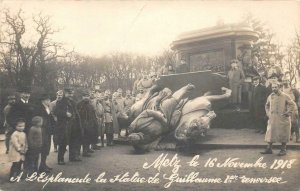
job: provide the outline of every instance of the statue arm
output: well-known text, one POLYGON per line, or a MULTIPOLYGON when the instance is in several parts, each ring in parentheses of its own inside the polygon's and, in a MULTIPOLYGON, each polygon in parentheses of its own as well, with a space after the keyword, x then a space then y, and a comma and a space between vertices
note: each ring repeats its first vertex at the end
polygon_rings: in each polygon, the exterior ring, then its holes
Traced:
POLYGON ((224 92, 225 90, 225 93, 221 95, 215 95, 203 96, 210 101, 214 101, 228 98, 231 96, 231 93, 233 91, 227 88, 223 87, 221 88, 224 92))

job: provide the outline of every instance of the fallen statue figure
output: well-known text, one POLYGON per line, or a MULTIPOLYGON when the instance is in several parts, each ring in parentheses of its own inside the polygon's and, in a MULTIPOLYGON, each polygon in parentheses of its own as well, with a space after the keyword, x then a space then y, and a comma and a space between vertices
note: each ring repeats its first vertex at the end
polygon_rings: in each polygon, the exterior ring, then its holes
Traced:
POLYGON ((156 86, 151 87, 150 89, 141 100, 135 103, 131 108, 132 119, 134 119, 129 128, 129 134, 128 139, 133 146, 138 151, 147 151, 156 147, 163 137, 173 132, 176 140, 183 143, 191 143, 205 135, 210 126, 211 120, 217 116, 211 108, 211 102, 218 100, 229 98, 231 95, 231 90, 222 86, 223 94, 221 95, 213 95, 203 94, 205 95, 189 100, 188 96, 195 88, 193 84, 189 84, 173 93, 170 89, 166 88, 161 90, 156 86))

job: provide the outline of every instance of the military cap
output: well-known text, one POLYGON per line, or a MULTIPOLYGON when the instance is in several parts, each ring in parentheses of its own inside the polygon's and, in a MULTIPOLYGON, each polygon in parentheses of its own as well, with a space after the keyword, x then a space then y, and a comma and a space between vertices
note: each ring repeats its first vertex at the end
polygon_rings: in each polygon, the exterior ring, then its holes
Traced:
POLYGON ((75 90, 71 87, 65 87, 64 90, 64 92, 71 93, 75 92, 73 91, 75 90))
POLYGON ((9 100, 14 99, 16 99, 16 96, 14 95, 10 95, 6 98, 9 100))

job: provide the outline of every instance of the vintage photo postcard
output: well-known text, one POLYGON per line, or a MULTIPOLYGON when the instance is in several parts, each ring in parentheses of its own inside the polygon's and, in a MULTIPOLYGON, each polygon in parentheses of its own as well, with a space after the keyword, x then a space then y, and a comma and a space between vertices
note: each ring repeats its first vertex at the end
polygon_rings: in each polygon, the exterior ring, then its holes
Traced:
POLYGON ((190 190, 195 191, 300 191, 300 139, 299 135, 300 119, 300 1, 292 0, 235 1, 231 0, 212 1, 182 0, 135 1, 81 0, 41 1, 0 0, 0 191, 93 191, 155 191, 159 190, 174 191, 190 190))

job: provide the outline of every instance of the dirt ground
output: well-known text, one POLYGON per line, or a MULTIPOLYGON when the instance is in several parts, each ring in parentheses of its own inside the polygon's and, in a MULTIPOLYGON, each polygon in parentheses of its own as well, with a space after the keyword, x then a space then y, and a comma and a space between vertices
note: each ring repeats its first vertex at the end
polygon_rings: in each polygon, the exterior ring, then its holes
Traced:
MULTIPOLYGON (((254 162, 262 156, 257 149, 230 149, 203 151, 197 150, 186 152, 164 151, 154 151, 144 154, 136 154, 130 146, 117 145, 113 147, 106 147, 101 150, 94 153, 91 158, 83 158, 83 161, 79 163, 69 162, 64 166, 58 166, 56 163, 56 153, 51 153, 49 159, 49 166, 53 167, 52 173, 55 175, 62 171, 62 177, 85 177, 87 173, 92 179, 90 184, 83 184, 49 183, 43 188, 44 183, 30 182, 23 180, 17 183, 8 183, 8 176, 10 165, 9 163, 2 163, 0 167, 0 191, 27 191, 29 190, 36 191, 40 190, 51 191, 55 190, 60 191, 87 191, 91 190, 134 191, 168 190, 172 191, 193 190, 208 191, 213 190, 248 191, 264 191, 268 190, 293 191, 300 191, 300 155, 299 151, 289 151, 287 156, 281 157, 275 155, 279 151, 275 149, 275 154, 271 155, 264 156, 263 161, 269 166, 265 169, 259 168, 231 168, 203 167, 209 158, 217 158, 217 162, 223 163, 227 158, 238 158, 242 162, 254 162), (181 176, 187 175, 193 172, 200 172, 198 177, 217 178, 222 178, 222 183, 174 183, 167 189, 163 186, 169 181, 163 178, 163 174, 171 175, 172 167, 161 167, 160 171, 156 168, 143 169, 143 165, 146 161, 150 164, 163 153, 168 154, 167 158, 170 159, 176 154, 180 161, 179 174, 181 176), (113 183, 97 183, 94 181, 102 172, 106 172, 105 176, 108 180, 119 174, 129 173, 130 178, 135 172, 139 172, 139 176, 148 178, 154 176, 157 172, 160 181, 158 184, 140 183, 121 183, 117 182, 113 183), (246 184, 241 182, 240 178, 230 183, 224 183, 224 181, 227 175, 233 175, 259 178, 260 177, 282 177, 281 184, 274 183, 268 184, 269 183, 246 184), (293 163, 290 169, 286 168, 282 169, 271 169, 269 168, 275 159, 281 159, 286 160, 297 159, 293 163), (199 155, 198 162, 198 166, 192 167, 187 164, 195 155, 199 155)), ((1 148, 1 153, 4 152, 1 148)))

